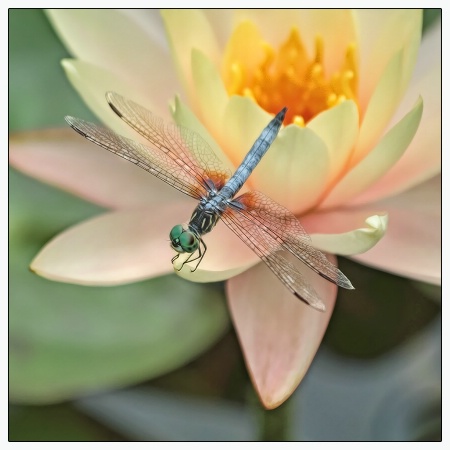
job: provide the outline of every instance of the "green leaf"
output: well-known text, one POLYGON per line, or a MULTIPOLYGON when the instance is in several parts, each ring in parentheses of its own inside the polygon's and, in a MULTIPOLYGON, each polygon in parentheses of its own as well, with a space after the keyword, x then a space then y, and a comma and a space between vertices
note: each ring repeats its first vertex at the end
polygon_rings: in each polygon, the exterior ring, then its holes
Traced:
POLYGON ((10 399, 15 402, 46 403, 75 397, 94 389, 101 389, 127 385, 161 375, 185 364, 207 349, 223 335, 229 322, 222 289, 217 286, 191 283, 173 275, 125 286, 109 288, 84 287, 52 282, 38 277, 27 269, 32 258, 45 241, 77 219, 88 217, 100 209, 83 201, 11 171, 10 186, 10 293, 9 302, 10 360, 9 369, 10 399))

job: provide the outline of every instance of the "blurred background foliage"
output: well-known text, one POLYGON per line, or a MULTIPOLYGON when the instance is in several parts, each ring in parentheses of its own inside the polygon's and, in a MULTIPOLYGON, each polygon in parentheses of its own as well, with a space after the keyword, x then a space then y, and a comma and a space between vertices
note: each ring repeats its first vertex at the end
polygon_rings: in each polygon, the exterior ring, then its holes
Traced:
MULTIPOLYGON (((9 384, 10 396, 9 441, 40 441, 219 440, 441 440, 441 319, 440 288, 411 281, 371 269, 341 258, 340 267, 352 279, 358 280, 358 290, 351 293, 340 291, 336 307, 322 345, 308 373, 294 395, 278 409, 267 412, 261 407, 249 380, 235 334, 231 327, 222 284, 201 285, 187 282, 173 275, 120 287, 108 288, 87 287, 51 282, 29 272, 28 265, 41 247, 52 237, 69 226, 102 212, 101 208, 9 169, 9 384)), ((42 11, 33 9, 9 9, 9 128, 11 133, 40 128, 66 126, 63 118, 65 114, 95 119, 66 80, 59 62, 68 54, 55 35, 42 11)), ((424 28, 440 18, 440 10, 426 10, 424 28)))

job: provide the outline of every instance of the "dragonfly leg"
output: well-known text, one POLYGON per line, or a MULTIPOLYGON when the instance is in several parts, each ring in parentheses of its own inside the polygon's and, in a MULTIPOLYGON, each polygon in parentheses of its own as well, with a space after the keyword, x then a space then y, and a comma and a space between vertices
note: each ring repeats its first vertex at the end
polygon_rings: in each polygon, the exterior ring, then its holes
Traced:
POLYGON ((199 260, 196 265, 194 269, 191 269, 191 272, 193 272, 197 269, 205 254, 207 249, 207 247, 203 240, 201 239, 200 239, 198 251, 199 251, 199 256, 191 261, 193 261, 197 259, 199 260), (203 253, 201 249, 202 244, 204 248, 203 251, 203 253))
POLYGON ((197 252, 192 253, 182 264, 180 268, 175 270, 180 271, 186 263, 195 261, 199 260, 198 261, 194 269, 191 269, 191 273, 195 271, 202 260, 207 249, 206 245, 202 239, 200 239, 200 243, 198 249, 198 255, 197 252), (201 247, 203 244, 203 252, 201 247), (198 256, 194 257, 193 256, 197 254, 197 255, 198 256))

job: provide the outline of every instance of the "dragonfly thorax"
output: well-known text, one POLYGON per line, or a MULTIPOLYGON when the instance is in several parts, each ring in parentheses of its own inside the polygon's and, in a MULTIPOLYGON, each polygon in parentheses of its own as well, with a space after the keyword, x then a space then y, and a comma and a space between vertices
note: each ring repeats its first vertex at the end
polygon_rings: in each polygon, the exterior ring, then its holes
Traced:
POLYGON ((188 227, 192 231, 200 236, 201 236, 211 231, 217 223, 222 211, 210 200, 206 201, 203 199, 194 211, 190 219, 188 227))
POLYGON ((170 232, 170 239, 172 248, 179 253, 193 253, 198 249, 199 245, 199 239, 196 234, 192 230, 188 229, 184 229, 182 225, 175 225, 170 232))

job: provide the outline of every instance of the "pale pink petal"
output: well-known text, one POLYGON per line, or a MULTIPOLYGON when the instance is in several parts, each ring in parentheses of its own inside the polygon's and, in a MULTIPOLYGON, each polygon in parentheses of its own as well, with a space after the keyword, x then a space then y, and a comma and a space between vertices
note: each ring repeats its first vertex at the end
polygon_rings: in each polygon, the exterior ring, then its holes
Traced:
POLYGON ((382 176, 397 162, 409 145, 419 125, 422 112, 423 103, 420 98, 409 113, 384 136, 373 150, 360 162, 347 173, 341 181, 340 180, 321 204, 321 208, 328 208, 343 204, 367 188, 382 176))
POLYGON ((440 171, 441 165, 441 55, 440 47, 441 27, 437 26, 425 34, 419 53, 418 61, 412 82, 400 106, 391 123, 394 124, 406 114, 408 108, 420 94, 423 98, 424 102, 422 119, 417 132, 407 150, 394 167, 383 177, 352 202, 356 204, 362 204, 406 190, 434 176, 440 171))
POLYGON ((383 239, 373 248, 366 253, 352 257, 357 261, 379 269, 409 278, 435 284, 441 284, 441 200, 440 177, 435 177, 429 181, 394 197, 380 201, 370 205, 371 208, 376 207, 385 209, 389 215, 389 225, 383 239))
POLYGON ((149 206, 162 202, 172 203, 183 199, 184 195, 170 187, 147 172, 95 145, 80 136, 74 131, 68 127, 67 129, 57 129, 41 131, 17 133, 10 137, 9 159, 12 166, 28 175, 72 193, 85 199, 102 206, 114 208, 131 208, 143 206, 149 206))
POLYGON ((359 102, 363 115, 378 83, 389 62, 396 53, 403 49, 403 60, 401 65, 403 73, 403 77, 400 90, 396 93, 400 100, 408 82, 416 60, 417 51, 420 44, 422 19, 422 10, 402 9, 356 9, 352 10, 354 16, 360 60, 359 89, 359 102))
POLYGON ((173 57, 178 73, 180 79, 186 92, 190 95, 190 100, 196 105, 193 87, 191 64, 191 53, 193 49, 198 49, 218 66, 220 53, 214 31, 203 12, 198 10, 186 9, 172 9, 162 11, 161 13, 171 47, 173 57))
POLYGON ((133 282, 170 273, 173 271, 171 260, 175 253, 169 246, 169 233, 172 227, 188 217, 192 209, 189 203, 163 204, 151 210, 141 210, 119 211, 105 214, 81 223, 65 231, 50 241, 40 252, 31 263, 30 269, 43 277, 58 281, 86 285, 110 286, 133 282))
POLYGON ((160 19, 157 10, 152 13, 142 12, 149 21, 147 27, 143 27, 143 20, 137 21, 134 14, 112 9, 54 9, 47 13, 52 24, 65 45, 73 55, 88 63, 94 64, 106 71, 110 72, 131 86, 143 96, 150 97, 154 105, 153 111, 160 115, 166 112, 168 103, 175 93, 179 92, 180 88, 169 52, 161 43, 161 39, 154 30, 155 26, 150 26, 156 22, 160 25, 155 28, 161 30, 160 19))
POLYGON ((264 406, 269 409, 275 408, 289 397, 301 381, 309 367, 319 346, 329 321, 334 305, 337 291, 337 287, 305 268, 304 276, 316 290, 326 307, 326 312, 320 312, 304 304, 291 294, 264 264, 260 264, 227 282, 228 301, 235 328, 242 348, 249 373, 256 390, 264 406))

